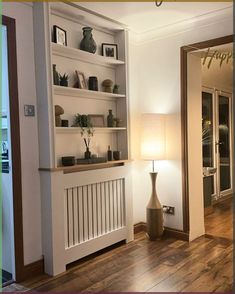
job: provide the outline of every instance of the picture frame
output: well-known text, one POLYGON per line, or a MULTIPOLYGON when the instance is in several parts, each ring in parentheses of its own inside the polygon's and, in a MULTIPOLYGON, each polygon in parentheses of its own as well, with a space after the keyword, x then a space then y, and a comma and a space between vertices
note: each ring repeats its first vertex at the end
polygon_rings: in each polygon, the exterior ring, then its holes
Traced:
POLYGON ((88 114, 88 118, 90 122, 93 127, 104 127, 104 115, 92 114, 88 114))
POLYGON ((67 46, 67 34, 65 30, 55 25, 54 24, 53 29, 54 42, 60 45, 67 46))
POLYGON ((77 81, 78 88, 83 89, 88 89, 88 87, 86 79, 84 73, 77 70, 74 72, 76 73, 77 81))
POLYGON ((118 48, 117 44, 103 43, 102 44, 102 55, 106 57, 117 59, 118 59, 118 48))

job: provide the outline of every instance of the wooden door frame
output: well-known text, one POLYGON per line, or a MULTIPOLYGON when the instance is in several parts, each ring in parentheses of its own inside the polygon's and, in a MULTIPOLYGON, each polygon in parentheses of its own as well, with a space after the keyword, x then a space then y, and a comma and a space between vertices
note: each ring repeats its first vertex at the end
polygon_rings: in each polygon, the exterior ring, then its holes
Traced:
POLYGON ((234 39, 234 34, 226 36, 201 42, 197 43, 191 44, 181 47, 180 58, 181 56, 181 122, 182 144, 182 186, 183 208, 183 231, 188 234, 190 230, 189 217, 189 193, 188 170, 188 114, 187 110, 188 106, 187 99, 187 92, 188 88, 187 81, 187 57, 188 53, 194 51, 198 49, 205 49, 209 47, 212 47, 229 43, 232 43, 234 39))
POLYGON ((14 19, 3 15, 2 18, 2 24, 7 27, 8 66, 9 86, 9 100, 10 118, 11 140, 12 172, 13 198, 14 237, 15 259, 15 270, 16 280, 19 281, 23 279, 24 265, 23 238, 23 227, 22 204, 22 192, 21 169, 21 160, 20 137, 19 111, 18 90, 17 64, 16 45, 16 28, 14 19))
POLYGON ((43 259, 24 266, 24 254, 23 231, 23 221, 22 198, 21 154, 19 109, 18 88, 17 65, 16 35, 16 24, 15 19, 2 15, 2 25, 6 25, 7 29, 8 63, 9 89, 9 99, 11 134, 12 175, 13 193, 13 209, 14 239, 15 261, 15 276, 17 283, 31 277, 43 273, 44 263, 43 265, 43 259))

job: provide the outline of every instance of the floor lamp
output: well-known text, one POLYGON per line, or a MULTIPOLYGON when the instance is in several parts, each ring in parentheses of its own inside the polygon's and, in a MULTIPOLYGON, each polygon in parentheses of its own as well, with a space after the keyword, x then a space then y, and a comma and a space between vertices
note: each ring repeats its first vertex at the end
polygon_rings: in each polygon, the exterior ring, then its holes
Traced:
POLYGON ((157 160, 165 160, 165 115, 161 114, 146 113, 142 114, 141 127, 142 125, 141 134, 141 155, 142 159, 147 160, 151 160, 153 169, 150 173, 151 180, 152 184, 152 191, 150 199, 146 209, 147 233, 150 240, 155 240, 161 237, 163 233, 163 210, 157 195, 156 190, 156 184, 157 172, 155 172, 154 161, 157 160))

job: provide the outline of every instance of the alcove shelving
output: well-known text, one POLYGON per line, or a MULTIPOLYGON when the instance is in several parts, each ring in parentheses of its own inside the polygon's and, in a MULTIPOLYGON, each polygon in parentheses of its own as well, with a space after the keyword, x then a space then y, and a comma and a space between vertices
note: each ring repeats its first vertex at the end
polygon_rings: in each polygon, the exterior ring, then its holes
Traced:
POLYGON ((122 155, 122 160, 129 160, 128 147, 128 114, 127 107, 128 103, 127 94, 127 59, 126 30, 120 29, 105 26, 92 18, 84 16, 80 22, 79 17, 81 11, 72 9, 73 11, 62 3, 50 3, 50 26, 51 40, 50 44, 51 60, 51 75, 53 78, 53 65, 56 64, 56 70, 62 75, 65 73, 69 75, 69 80, 68 87, 52 85, 52 97, 53 113, 55 105, 59 105, 64 109, 64 113, 61 118, 69 121, 69 127, 56 127, 54 122, 53 130, 54 138, 54 157, 55 167, 61 167, 61 156, 74 156, 81 159, 84 156, 85 146, 81 132, 79 127, 73 127, 75 114, 99 115, 104 117, 104 125, 101 127, 94 127, 94 134, 91 139, 91 152, 102 157, 107 157, 108 145, 113 150, 120 150, 122 155), (93 28, 92 34, 97 46, 97 50, 95 54, 80 50, 79 45, 83 37, 82 30, 83 26, 89 26, 93 28), (83 72, 87 85, 89 76, 96 76, 98 80, 98 91, 92 91, 87 88, 82 89, 75 87, 77 82, 75 71, 83 72), (101 51, 102 43, 117 44, 118 52, 118 59, 103 56, 101 51), (54 25, 66 31, 67 42, 66 46, 61 45, 53 42, 53 29, 54 25), (108 93, 103 90, 102 83, 105 79, 110 79, 115 84, 119 85, 119 93, 108 93), (114 117, 119 119, 121 123, 119 127, 107 128, 107 116, 111 108, 114 117))

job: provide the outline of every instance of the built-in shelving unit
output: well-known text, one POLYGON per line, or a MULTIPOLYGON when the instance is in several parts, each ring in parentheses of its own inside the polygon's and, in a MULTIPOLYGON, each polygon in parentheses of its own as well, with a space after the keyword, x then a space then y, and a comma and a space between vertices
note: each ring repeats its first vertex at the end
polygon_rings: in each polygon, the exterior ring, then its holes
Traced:
POLYGON ((36 74, 38 130, 39 136, 41 191, 42 197, 42 231, 43 239, 42 246, 46 273, 52 275, 58 275, 66 270, 66 265, 77 260, 122 240, 131 241, 133 237, 131 178, 128 142, 129 133, 128 112, 128 68, 127 49, 128 32, 124 26, 111 21, 83 8, 74 2, 45 2, 38 2, 33 5, 35 54, 36 74), (92 115, 94 131, 93 136, 89 138, 89 147, 94 159, 89 161, 79 160, 89 154, 84 141, 79 127, 73 127, 76 114, 92 115), (82 28, 88 26, 93 28, 93 37, 97 45, 97 50, 95 54, 88 53, 80 50, 79 45, 83 37, 82 28), (98 91, 91 91, 86 88, 78 89, 76 71, 82 72, 87 80, 91 75, 98 78, 98 91), (54 25, 66 31, 67 39, 67 47, 52 43, 53 29, 54 25), (102 43, 117 44, 118 50, 118 60, 111 57, 103 57, 101 51, 102 43), (69 75, 68 87, 54 85, 53 74, 53 65, 56 65, 56 69, 61 75, 65 73, 69 75), (107 93, 102 87, 102 82, 107 79, 113 80, 113 84, 119 84, 119 94, 107 93), (65 112, 59 117, 67 122, 55 124, 55 105, 61 106, 65 112), (113 113, 117 127, 107 127, 109 110, 113 113), (71 156, 72 163, 79 163, 72 166, 62 166, 61 158, 71 156), (111 154, 116 156, 110 157, 107 161, 107 151, 110 145, 111 151, 121 151, 111 154), (117 157, 121 160, 111 160, 117 157), (59 127, 68 124, 68 127, 59 127))
POLYGON ((116 29, 105 27, 100 27, 98 22, 92 24, 83 20, 80 24, 78 19, 72 18, 70 13, 66 13, 68 7, 63 4, 51 4, 50 26, 51 36, 53 33, 53 26, 55 25, 66 31, 67 37, 67 46, 54 43, 52 37, 49 46, 51 54, 51 67, 50 65, 51 76, 53 76, 53 64, 56 64, 56 70, 61 74, 65 73, 69 75, 69 82, 68 87, 52 85, 52 106, 59 105, 64 109, 64 113, 61 118, 69 121, 69 127, 59 127, 54 124, 53 128, 54 140, 54 156, 55 168, 61 165, 61 157, 70 155, 79 158, 83 157, 86 146, 81 135, 81 131, 79 127, 73 127, 75 114, 84 114, 99 115, 104 118, 103 128, 94 126, 94 134, 91 139, 91 152, 105 158, 107 155, 108 145, 113 150, 120 150, 122 155, 122 160, 129 160, 128 145, 128 118, 127 105, 128 101, 127 94, 127 66, 126 43, 126 31, 123 29, 116 29), (82 28, 90 25, 93 29, 92 34, 97 46, 97 50, 95 54, 80 50, 79 45, 83 37, 82 28), (83 72, 88 85, 88 76, 96 76, 98 80, 98 91, 77 88, 77 83, 76 71, 83 72), (102 43, 117 44, 118 48, 118 59, 103 56, 101 51, 102 43), (115 84, 119 84, 119 94, 105 92, 102 86, 102 82, 106 79, 110 79, 115 84), (114 117, 119 119, 121 123, 119 127, 107 128, 107 117, 111 108, 114 117), (63 13, 61 7, 65 8, 63 13))

